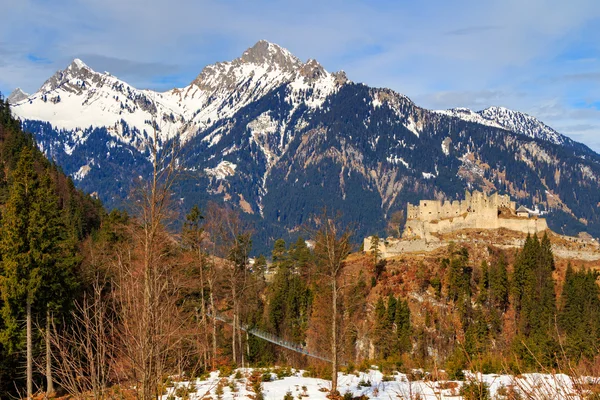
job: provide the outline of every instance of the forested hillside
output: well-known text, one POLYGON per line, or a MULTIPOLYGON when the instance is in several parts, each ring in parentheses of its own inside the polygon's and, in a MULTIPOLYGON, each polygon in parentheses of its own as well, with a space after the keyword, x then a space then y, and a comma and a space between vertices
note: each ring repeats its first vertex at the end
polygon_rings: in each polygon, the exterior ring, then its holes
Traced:
MULTIPOLYGON (((33 137, 22 132, 18 121, 13 119, 7 102, 0 98, 0 261, 0 397, 4 397, 18 389, 22 390, 25 379, 26 352, 39 359, 44 352, 44 332, 53 324, 60 326, 70 323, 75 299, 79 298, 86 288, 81 273, 82 254, 79 245, 100 225, 103 211, 101 204, 75 188, 72 180, 64 175, 58 166, 48 161, 36 146, 33 137)), ((27 365, 34 375, 36 383, 40 382, 39 368, 33 371, 33 365, 27 365)))

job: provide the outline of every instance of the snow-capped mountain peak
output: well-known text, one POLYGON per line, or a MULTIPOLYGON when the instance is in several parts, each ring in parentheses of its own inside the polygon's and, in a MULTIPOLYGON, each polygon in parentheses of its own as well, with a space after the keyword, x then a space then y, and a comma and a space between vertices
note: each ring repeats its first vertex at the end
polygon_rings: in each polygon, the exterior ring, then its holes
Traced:
POLYGON ((84 82, 91 83, 90 81, 94 81, 98 82, 103 74, 94 71, 81 60, 76 58, 71 63, 67 68, 58 71, 44 83, 38 91, 43 93, 50 92, 66 84, 70 84, 65 89, 71 92, 76 92, 80 90, 82 86, 86 86, 84 82))
POLYGON ((29 94, 25 93, 21 88, 16 88, 7 98, 8 103, 12 105, 24 100, 28 98, 29 94))
MULTIPOLYGON (((57 128, 76 132, 89 127, 107 128, 118 140, 134 144, 139 150, 153 128, 152 120, 158 122, 160 140, 177 136, 186 141, 203 132, 216 122, 231 117, 242 108, 283 85, 288 85, 286 101, 292 105, 292 111, 302 103, 311 108, 319 107, 326 97, 346 82, 344 74, 330 74, 315 59, 304 63, 289 51, 275 44, 261 40, 233 61, 221 62, 206 66, 194 81, 189 86, 160 93, 149 90, 140 90, 109 74, 96 72, 79 59, 75 59, 63 70, 58 71, 44 83, 37 92, 13 109, 14 114, 23 119, 47 121, 57 128), (132 137, 122 137, 124 129, 136 132, 132 137)), ((216 145, 220 136, 206 139, 216 145)), ((82 139, 74 137, 71 146, 76 146, 82 139)))
POLYGON ((305 66, 302 61, 286 49, 276 44, 261 40, 244 52, 242 56, 230 62, 220 62, 205 67, 192 84, 203 90, 210 91, 226 89, 228 90, 246 88, 256 85, 264 87, 270 87, 292 81, 300 72, 306 68, 310 69, 317 62, 312 60, 310 66, 305 66))
POLYGON ((302 66, 302 61, 286 49, 276 44, 274 44, 264 40, 260 40, 253 46, 245 51, 242 56, 238 60, 241 62, 259 65, 264 64, 275 65, 286 71, 292 71, 296 70, 302 66))
POLYGON ((72 62, 69 68, 73 68, 80 69, 85 68, 92 69, 84 63, 81 59, 77 58, 75 58, 72 62))

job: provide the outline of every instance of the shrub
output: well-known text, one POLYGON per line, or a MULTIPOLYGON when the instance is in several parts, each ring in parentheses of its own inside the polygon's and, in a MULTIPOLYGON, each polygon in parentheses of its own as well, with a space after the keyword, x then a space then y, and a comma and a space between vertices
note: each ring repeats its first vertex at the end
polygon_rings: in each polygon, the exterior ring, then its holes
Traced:
POLYGON ((250 382, 251 389, 255 394, 254 399, 257 400, 264 400, 264 395, 262 392, 262 376, 260 372, 261 371, 255 370, 252 374, 249 379, 249 384, 250 382))
POLYGON ((285 367, 283 368, 276 368, 275 371, 274 371, 277 376, 277 379, 283 379, 283 378, 292 376, 292 371, 290 367, 285 367))
POLYGON ((371 383, 370 380, 366 380, 365 382, 364 378, 360 380, 358 384, 358 387, 371 387, 371 383))
POLYGON ((291 392, 292 391, 287 391, 283 398, 283 400, 294 400, 294 398, 291 392))
POLYGON ((190 393, 193 391, 191 384, 186 385, 188 386, 181 385, 176 388, 175 392, 175 396, 184 400, 190 399, 189 398, 190 393))
POLYGON ((488 386, 485 382, 473 380, 468 380, 470 381, 465 382, 458 393, 463 397, 464 400, 489 400, 491 399, 489 390, 488 386))
POLYGON ((219 372, 221 377, 227 377, 231 375, 235 367, 231 365, 227 364, 226 364, 218 367, 219 372))
POLYGON ((267 372, 262 373, 261 377, 261 381, 264 382, 270 382, 272 379, 272 375, 270 371, 265 371, 267 372))
POLYGON ((215 393, 217 397, 217 399, 221 399, 224 393, 223 386, 223 380, 219 381, 215 390, 215 393))

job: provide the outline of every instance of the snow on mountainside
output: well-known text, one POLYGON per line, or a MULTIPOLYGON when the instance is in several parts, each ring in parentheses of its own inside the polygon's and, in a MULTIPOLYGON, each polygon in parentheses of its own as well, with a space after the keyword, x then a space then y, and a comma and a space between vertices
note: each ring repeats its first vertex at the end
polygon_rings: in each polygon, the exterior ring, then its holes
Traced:
POLYGON ((106 127, 109 133, 118 140, 140 149, 146 138, 152 131, 152 121, 155 114, 160 118, 160 139, 165 140, 176 133, 183 119, 178 105, 170 98, 148 90, 139 90, 109 74, 96 72, 76 58, 65 70, 59 71, 46 81, 38 91, 22 101, 12 105, 12 112, 21 119, 48 121, 56 128, 73 131, 72 141, 75 147, 88 139, 80 133, 87 127, 106 127), (123 128, 125 124, 140 134, 130 137, 123 136, 123 128))
MULTIPOLYGON (((160 142, 177 135, 185 142, 218 121, 232 116, 242 108, 283 84, 288 83, 292 89, 287 101, 296 107, 301 102, 297 99, 307 91, 311 92, 311 100, 305 103, 310 107, 318 107, 330 93, 346 81, 344 73, 329 73, 313 59, 304 64, 289 52, 277 45, 264 41, 260 41, 236 60, 207 66, 189 86, 161 93, 148 90, 138 90, 108 73, 98 73, 76 58, 64 71, 59 71, 41 86, 36 93, 13 104, 13 113, 22 119, 48 121, 56 128, 78 132, 88 127, 106 127, 114 137, 139 149, 152 131, 152 120, 158 121, 160 142), (131 137, 123 136, 124 125, 137 133, 131 137)), ((216 134, 206 139, 215 144, 221 138, 216 134)), ((74 141, 76 146, 86 137, 74 141)))
POLYGON ((600 235, 600 156, 583 145, 562 136, 531 116, 497 107, 475 112, 464 108, 435 112, 416 106, 409 98, 386 88, 374 88, 348 81, 343 72, 329 73, 315 59, 304 62, 276 44, 260 41, 235 60, 206 66, 188 86, 160 93, 137 89, 108 73, 98 73, 78 60, 50 78, 36 93, 12 105, 13 113, 22 119, 23 129, 34 134, 39 147, 71 176, 81 190, 97 194, 108 207, 119 207, 127 200, 137 179, 151 173, 150 154, 145 146, 152 137, 154 120, 159 127, 159 147, 175 135, 184 143, 179 161, 186 171, 176 190, 185 208, 214 201, 226 201, 256 223, 262 244, 285 234, 290 237, 322 207, 343 212, 347 223, 358 223, 359 235, 383 230, 393 214, 405 210, 406 204, 423 198, 456 199, 466 189, 505 192, 527 205, 538 205, 553 211, 555 231, 576 233, 583 230, 600 235))
POLYGON ((568 139, 553 129, 537 119, 524 113, 507 109, 503 107, 489 107, 477 113, 486 119, 494 121, 503 128, 509 130, 526 135, 530 137, 537 138, 548 141, 555 144, 564 144, 568 139))
POLYGON ((466 108, 456 108, 445 110, 435 110, 436 113, 458 118, 467 121, 504 129, 531 137, 547 141, 556 144, 564 144, 571 141, 569 139, 537 119, 524 113, 508 109, 504 107, 490 107, 476 112, 466 108))

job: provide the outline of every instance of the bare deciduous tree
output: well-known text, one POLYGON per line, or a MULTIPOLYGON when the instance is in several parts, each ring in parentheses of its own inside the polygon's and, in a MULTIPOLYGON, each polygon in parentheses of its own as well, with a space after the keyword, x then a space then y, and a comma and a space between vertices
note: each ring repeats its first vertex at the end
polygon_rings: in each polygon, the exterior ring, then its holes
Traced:
POLYGON ((331 291, 331 325, 330 329, 331 345, 332 373, 332 383, 331 394, 337 393, 337 376, 339 368, 340 334, 340 323, 342 316, 340 312, 339 302, 342 288, 339 281, 345 266, 344 261, 352 249, 352 245, 351 241, 352 233, 349 229, 342 226, 339 217, 330 218, 325 211, 319 219, 318 229, 314 236, 315 245, 314 252, 316 261, 317 273, 322 276, 331 291))
MULTIPOLYGON (((226 299, 232 313, 232 357, 234 362, 243 364, 245 363, 242 329, 244 308, 242 304, 243 297, 249 287, 252 283, 249 277, 248 259, 251 247, 251 236, 249 231, 245 229, 237 213, 230 209, 217 206, 209 203, 206 219, 206 231, 208 232, 212 248, 212 253, 222 259, 222 266, 221 283, 227 294, 226 299)), ((216 325, 213 325, 213 344, 216 353, 216 325)), ((211 288, 211 307, 214 313, 214 288, 211 288)), ((214 285, 212 279, 208 285, 214 285)), ((213 258, 213 267, 216 259, 213 258)))
POLYGON ((180 286, 175 272, 176 266, 173 255, 175 243, 171 236, 166 230, 166 226, 173 217, 171 205, 172 189, 179 170, 176 144, 159 152, 159 140, 155 128, 153 139, 148 145, 152 162, 152 175, 147 183, 140 182, 135 198, 134 224, 131 228, 133 242, 130 247, 123 249, 118 256, 116 280, 116 293, 119 306, 120 326, 123 332, 122 356, 128 361, 138 383, 136 387, 140 398, 146 400, 157 398, 162 377, 169 352, 183 338, 179 335, 183 322, 178 312, 177 301, 180 286))
POLYGON ((45 332, 47 344, 52 346, 54 350, 52 355, 55 362, 51 364, 52 372, 60 386, 75 398, 82 398, 91 394, 95 400, 104 399, 113 366, 115 350, 114 343, 114 322, 111 318, 112 310, 109 298, 103 293, 109 283, 106 276, 98 272, 93 282, 90 295, 86 293, 81 301, 75 303, 75 307, 72 313, 72 320, 67 329, 59 332, 54 324, 45 332))

